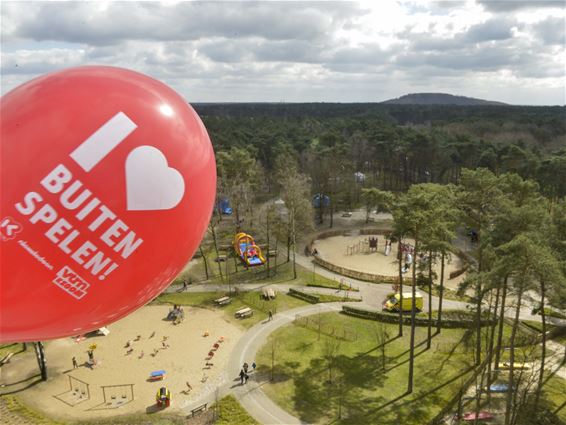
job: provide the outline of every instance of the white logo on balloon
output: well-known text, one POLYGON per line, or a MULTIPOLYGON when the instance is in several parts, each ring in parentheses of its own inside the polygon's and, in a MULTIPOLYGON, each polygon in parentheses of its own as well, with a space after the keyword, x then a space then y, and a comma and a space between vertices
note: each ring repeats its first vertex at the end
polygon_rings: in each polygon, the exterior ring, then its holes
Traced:
POLYGON ((180 172, 168 166, 166 158, 161 151, 151 146, 140 146, 132 151, 128 156, 126 162, 127 206, 128 210, 164 210, 174 208, 182 199, 184 192, 184 182, 180 172))
MULTIPOLYGON (((183 198, 185 187, 182 175, 175 169, 168 166, 167 159, 159 149, 151 146, 141 146, 132 150, 126 160, 126 179, 127 209, 132 211, 147 210, 165 210, 174 208, 183 198)), ((82 168, 88 172, 105 157, 129 135, 138 127, 125 113, 119 112, 104 124, 69 155, 82 168)))

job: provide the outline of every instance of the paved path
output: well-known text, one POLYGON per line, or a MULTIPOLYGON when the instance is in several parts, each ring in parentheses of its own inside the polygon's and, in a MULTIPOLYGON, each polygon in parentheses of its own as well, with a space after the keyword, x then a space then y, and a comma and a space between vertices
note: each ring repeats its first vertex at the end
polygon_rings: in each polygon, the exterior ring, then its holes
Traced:
POLYGON ((244 362, 250 364, 254 362, 257 352, 266 342, 269 335, 279 328, 291 323, 297 314, 303 315, 311 315, 325 312, 340 311, 342 306, 349 303, 325 303, 301 307, 276 314, 272 321, 263 321, 250 328, 240 339, 230 355, 230 360, 226 368, 225 381, 216 387, 211 389, 199 398, 192 401, 183 407, 189 415, 191 410, 205 403, 213 404, 216 397, 220 398, 229 393, 233 394, 240 402, 243 407, 259 422, 263 424, 283 424, 287 425, 304 423, 282 409, 267 397, 261 387, 268 381, 259 379, 259 375, 250 372, 250 379, 246 385, 240 385, 239 373, 244 362))
MULTIPOLYGON (((297 314, 304 315, 310 315, 322 312, 340 311, 343 305, 348 303, 326 303, 306 306, 282 312, 275 315, 273 320, 261 322, 252 327, 242 336, 230 355, 230 359, 220 381, 211 384, 202 396, 187 403, 184 407, 187 414, 193 409, 205 403, 212 404, 216 398, 220 398, 229 393, 233 394, 240 402, 243 407, 259 422, 263 424, 302 424, 301 420, 291 415, 282 409, 266 396, 261 387, 267 382, 258 375, 250 374, 250 379, 247 384, 241 385, 238 376, 244 362, 250 364, 255 360, 257 352, 267 341, 270 334, 279 328, 291 323, 297 314)), ((358 305, 362 304, 372 308, 380 308, 382 300, 392 291, 389 285, 377 284, 346 278, 347 282, 358 288, 363 299, 362 303, 357 302, 352 304, 358 305)), ((249 283, 236 285, 241 290, 257 290, 265 286, 274 287, 281 291, 285 291, 297 285, 286 284, 249 283)), ((225 291, 226 285, 200 284, 189 287, 186 292, 225 291)), ((468 304, 463 302, 445 299, 443 303, 445 309, 465 309, 468 304)), ((316 267, 314 272, 330 279, 340 280, 342 276, 321 267, 316 267)), ((553 357, 548 365, 561 377, 566 373, 565 368, 558 365, 558 357, 553 357)), ((312 259, 303 255, 298 254, 296 258, 297 263, 308 269, 313 268, 312 259)), ((540 321, 540 316, 532 316, 529 309, 522 309, 520 313, 521 319, 540 321)), ((326 293, 337 293, 334 289, 300 287, 304 290, 326 293)), ((506 316, 514 318, 515 310, 511 305, 506 312, 506 316)), ((433 296, 432 302, 434 310, 438 308, 438 298, 433 296)), ((566 321, 553 321, 562 323, 566 321)), ((553 322, 551 317, 548 322, 553 322)), ((427 306, 425 301, 425 312, 427 306)))

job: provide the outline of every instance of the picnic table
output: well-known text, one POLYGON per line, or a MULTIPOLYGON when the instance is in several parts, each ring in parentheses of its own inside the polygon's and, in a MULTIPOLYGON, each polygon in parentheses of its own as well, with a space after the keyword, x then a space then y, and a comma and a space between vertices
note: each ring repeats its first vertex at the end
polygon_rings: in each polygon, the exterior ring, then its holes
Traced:
POLYGON ((230 303, 231 302, 231 298, 227 296, 226 296, 219 298, 215 300, 216 303, 220 305, 225 305, 230 303))
POLYGON ((152 381, 156 381, 163 380, 165 377, 166 370, 156 370, 156 371, 152 371, 150 374, 149 380, 152 381))
POLYGON ((266 299, 275 299, 276 295, 274 289, 270 288, 267 288, 263 289, 263 297, 266 299))
POLYGON ((244 308, 235 312, 235 317, 238 318, 242 318, 249 317, 253 315, 253 311, 251 308, 247 307, 245 308, 244 308))

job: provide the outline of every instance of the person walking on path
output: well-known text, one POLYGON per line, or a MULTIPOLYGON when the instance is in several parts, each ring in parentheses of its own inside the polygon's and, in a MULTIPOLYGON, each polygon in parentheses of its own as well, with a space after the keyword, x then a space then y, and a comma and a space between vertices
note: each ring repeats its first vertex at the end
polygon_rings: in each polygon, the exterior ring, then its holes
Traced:
POLYGON ((273 314, 271 310, 269 310, 268 313, 268 321, 271 321, 273 318, 273 314))
POLYGON ((257 366, 255 362, 255 360, 252 364, 252 371, 256 371, 255 370, 257 366))
POLYGON ((243 365, 243 370, 246 375, 248 372, 248 370, 249 366, 247 362, 246 361, 243 365))
POLYGON ((240 376, 241 385, 245 384, 244 383, 244 380, 246 375, 243 369, 240 371, 239 378, 240 376))
POLYGON ((74 369, 78 368, 78 364, 76 358, 77 357, 72 357, 72 359, 73 369, 74 369))

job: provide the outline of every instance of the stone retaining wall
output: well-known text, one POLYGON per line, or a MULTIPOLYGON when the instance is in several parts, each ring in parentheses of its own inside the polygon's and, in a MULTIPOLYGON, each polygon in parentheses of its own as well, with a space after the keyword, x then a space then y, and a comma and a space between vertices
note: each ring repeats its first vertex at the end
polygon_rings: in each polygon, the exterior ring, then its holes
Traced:
MULTIPOLYGON (((344 276, 368 282, 376 283, 395 284, 399 283, 399 276, 388 276, 363 272, 339 266, 315 256, 313 261, 318 265, 331 271, 344 276)), ((319 239, 324 239, 336 236, 349 236, 357 232, 361 235, 383 235, 391 233, 392 229, 364 228, 358 230, 352 229, 330 230, 319 233, 315 238, 311 239, 305 247, 305 255, 310 256, 313 249, 314 242, 319 239)), ((470 264, 473 260, 471 256, 458 249, 453 252, 464 262, 463 267, 450 273, 449 279, 455 278, 468 271, 470 264)), ((412 277, 407 276, 403 278, 403 284, 412 285, 412 277)))
MULTIPOLYGON (((319 256, 315 256, 314 261, 316 264, 338 274, 348 277, 364 281, 375 283, 396 284, 400 282, 398 276, 388 276, 362 272, 336 265, 320 258, 319 256)), ((412 285, 412 277, 403 277, 403 284, 412 285)))

